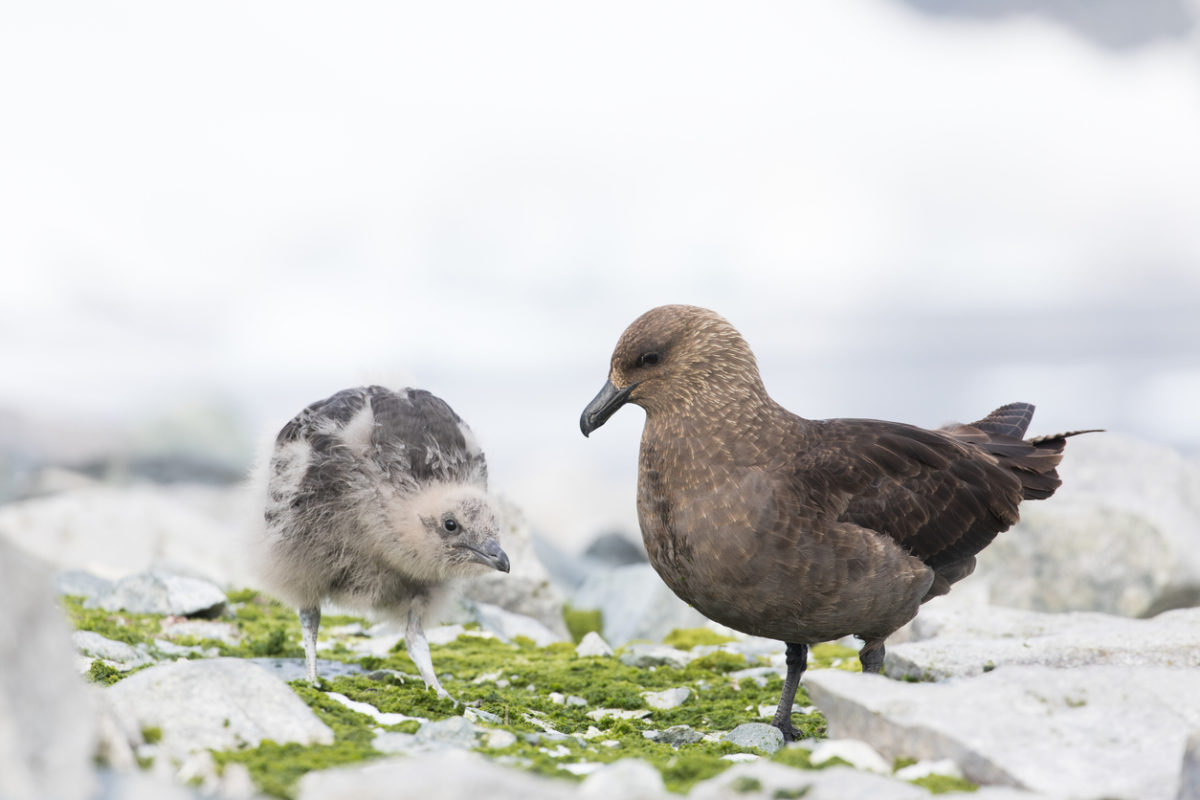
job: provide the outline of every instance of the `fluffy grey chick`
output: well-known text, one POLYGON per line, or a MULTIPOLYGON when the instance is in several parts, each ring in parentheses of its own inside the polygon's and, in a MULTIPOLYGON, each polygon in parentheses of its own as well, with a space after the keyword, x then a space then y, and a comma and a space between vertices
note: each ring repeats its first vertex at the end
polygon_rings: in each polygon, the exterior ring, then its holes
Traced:
POLYGON ((486 460, 470 429, 444 401, 425 390, 372 386, 344 390, 305 408, 278 433, 268 468, 264 537, 259 566, 270 587, 299 610, 309 682, 316 683, 316 641, 322 601, 407 619, 406 647, 427 686, 449 698, 435 675, 422 625, 426 617, 449 593, 452 580, 492 569, 509 572, 509 559, 498 543, 497 513, 486 492, 486 460))

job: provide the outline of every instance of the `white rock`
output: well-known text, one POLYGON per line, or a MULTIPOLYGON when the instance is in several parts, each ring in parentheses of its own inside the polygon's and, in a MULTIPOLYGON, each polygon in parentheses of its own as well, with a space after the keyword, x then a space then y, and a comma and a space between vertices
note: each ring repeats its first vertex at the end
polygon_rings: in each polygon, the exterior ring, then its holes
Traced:
POLYGON ((453 716, 440 720, 427 722, 421 726, 416 735, 417 741, 424 743, 433 742, 445 744, 453 747, 465 749, 473 747, 482 730, 461 716, 453 716))
POLYGON ((506 497, 496 497, 501 511, 501 544, 509 558, 511 567, 509 573, 489 571, 460 583, 462 594, 470 603, 498 606, 510 612, 534 619, 554 635, 553 641, 570 641, 563 615, 564 597, 552 582, 548 572, 535 552, 530 526, 520 509, 506 497))
POLYGON ((608 799, 619 798, 630 800, 650 800, 666 797, 666 790, 660 773, 654 766, 640 759, 622 759, 602 766, 587 777, 579 787, 579 797, 608 799))
POLYGON ((226 603, 225 593, 211 582, 195 578, 173 574, 161 569, 156 569, 123 578, 116 583, 110 593, 100 598, 95 605, 107 611, 126 611, 132 613, 143 613, 186 616, 201 614, 210 615, 217 613, 226 603))
POLYGON ((506 730, 499 729, 487 730, 483 735, 483 746, 489 749, 503 749, 516 744, 517 738, 514 734, 506 730))
POLYGON ((568 637, 552 630, 538 620, 531 617, 505 610, 499 606, 485 603, 476 603, 476 618, 483 629, 494 634, 503 641, 508 642, 518 636, 528 638, 541 647, 560 641, 569 641, 568 637))
POLYGON ((0 505, 0 538, 6 538, 60 569, 85 569, 101 577, 118 578, 130 575, 155 563, 185 564, 201 574, 221 577, 236 586, 253 585, 257 579, 245 555, 243 519, 251 519, 250 506, 256 501, 239 488, 147 485, 120 487, 103 485, 0 505))
POLYGON ((780 749, 784 743, 783 734, 779 729, 769 724, 754 722, 740 724, 720 739, 741 748, 753 748, 770 754, 780 749))
POLYGON ((79 800, 92 797, 97 786, 91 763, 98 736, 91 718, 92 700, 73 668, 73 650, 63 615, 51 587, 50 567, 0 538, 0 665, 0 797, 10 800, 39 800, 46 797, 79 800))
POLYGON ((72 643, 78 651, 90 657, 102 659, 123 672, 152 663, 154 659, 145 653, 124 642, 109 639, 91 631, 74 631, 71 635, 72 643))
POLYGON ((583 637, 575 649, 576 655, 580 657, 611 657, 613 654, 613 650, 608 644, 599 634, 594 631, 588 631, 583 637))
POLYGON ((571 598, 571 605, 577 609, 599 609, 603 615, 605 641, 619 645, 634 639, 659 641, 676 628, 703 627, 708 620, 673 594, 649 564, 632 564, 592 573, 571 598))
POLYGON ((623 709, 601 708, 587 712, 586 716, 596 721, 599 721, 605 718, 624 719, 641 719, 650 715, 651 711, 647 709, 623 709))
POLYGON ((661 710, 667 710, 675 708, 681 705, 691 697, 691 690, 686 687, 679 687, 656 692, 642 692, 641 695, 652 709, 661 710))
POLYGON ((1200 728, 1200 670, 1092 666, 1066 670, 1016 665, 971 678, 953 679, 939 684, 903 683, 876 676, 833 670, 812 671, 804 677, 809 694, 828 719, 830 736, 863 739, 888 758, 951 759, 960 766, 966 778, 977 783, 1008 785, 1054 795, 1077 797, 1134 797, 1149 800, 1175 800, 1187 733, 1200 728))
POLYGON ((404 796, 431 798, 439 800, 478 800, 482 797, 517 798, 524 800, 567 800, 576 796, 579 789, 574 783, 540 777, 493 763, 469 751, 449 750, 423 755, 419 758, 383 759, 351 767, 310 772, 300 780, 297 792, 297 800, 395 800, 402 788, 404 796))
POLYGON ((1129 616, 1148 616, 1167 609, 1200 604, 1200 466, 1166 447, 1111 433, 1099 433, 1071 439, 1059 471, 1064 484, 1050 501, 1022 504, 1020 523, 1001 535, 980 555, 977 571, 969 580, 994 604, 1044 611, 1093 610, 1129 616))
POLYGON ((106 689, 105 694, 129 741, 140 741, 144 728, 159 728, 162 732, 161 748, 176 761, 182 760, 191 752, 202 749, 227 750, 245 746, 256 746, 265 738, 279 743, 332 744, 333 733, 287 686, 260 667, 232 657, 162 664, 140 671, 106 689))
POLYGON ((426 636, 427 642, 431 645, 443 646, 455 642, 465 631, 465 627, 461 624, 440 625, 432 628, 426 631, 426 636))
POLYGON ((1200 667, 1200 649, 1195 632, 1200 629, 1200 608, 1171 610, 1149 620, 1136 620, 1104 614, 1083 612, 1052 614, 984 606, 969 608, 951 605, 939 607, 934 603, 911 624, 911 636, 917 640, 887 648, 886 670, 888 677, 942 680, 950 676, 975 675, 997 668, 1019 665, 1042 665, 1066 668, 1090 665, 1200 667))
POLYGON ((942 759, 938 760, 923 760, 897 770, 894 774, 898 779, 909 781, 915 780, 932 775, 937 775, 958 778, 963 778, 962 771, 955 762, 949 759, 942 759))
POLYGON ((816 770, 800 770, 761 758, 751 763, 738 764, 715 777, 697 784, 688 795, 689 800, 731 800, 742 797, 750 798, 795 797, 801 796, 806 800, 849 800, 868 797, 872 800, 930 800, 929 792, 918 786, 889 777, 839 766, 816 770), (751 789, 755 785, 762 788, 751 789))
POLYGON ((1193 800, 1200 797, 1200 731, 1194 731, 1190 736, 1186 747, 1180 777, 1180 782, 1177 800, 1193 800))
POLYGON ((722 759, 736 763, 750 763, 758 760, 762 757, 758 755, 749 753, 735 753, 721 756, 722 759))
POLYGON ((233 623, 212 620, 167 618, 161 622, 163 634, 169 637, 193 637, 199 639, 212 639, 230 645, 235 645, 241 642, 242 635, 233 623))
POLYGON ((690 652, 659 644, 634 644, 626 647, 618 659, 624 664, 642 669, 658 666, 668 666, 678 669, 684 669, 693 657, 690 652))
POLYGON ((865 742, 857 739, 828 739, 819 742, 811 751, 810 760, 815 765, 823 764, 833 758, 839 758, 856 768, 880 774, 892 774, 891 765, 875 749, 865 742))
POLYGON ((381 725, 393 725, 412 720, 424 723, 429 721, 425 718, 410 716, 397 712, 382 712, 374 706, 365 702, 355 701, 342 694, 335 692, 325 692, 326 695, 340 704, 354 711, 369 716, 381 725))

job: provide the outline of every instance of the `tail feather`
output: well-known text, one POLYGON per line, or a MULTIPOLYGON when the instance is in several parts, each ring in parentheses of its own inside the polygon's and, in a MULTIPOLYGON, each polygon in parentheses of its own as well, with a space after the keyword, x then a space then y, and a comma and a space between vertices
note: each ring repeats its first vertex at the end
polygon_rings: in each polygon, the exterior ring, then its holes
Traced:
POLYGON ((1016 402, 1007 404, 996 409, 979 421, 951 429, 958 437, 974 444, 990 454, 1015 473, 1021 482, 1023 499, 1044 499, 1050 497, 1061 484, 1056 468, 1061 461, 1067 438, 1085 433, 1100 432, 1100 429, 1079 430, 1024 439, 1025 433, 1032 419, 1034 408, 1032 404, 1016 402))

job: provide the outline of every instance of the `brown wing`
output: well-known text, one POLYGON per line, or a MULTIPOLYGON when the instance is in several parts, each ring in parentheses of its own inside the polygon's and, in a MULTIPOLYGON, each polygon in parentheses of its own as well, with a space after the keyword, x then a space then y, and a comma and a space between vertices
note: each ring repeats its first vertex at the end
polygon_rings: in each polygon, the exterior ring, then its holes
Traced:
MULTIPOLYGON (((976 554, 1018 519, 1017 507, 1024 496, 1021 477, 975 443, 961 440, 949 432, 927 430, 908 425, 874 420, 840 419, 811 423, 808 458, 802 458, 797 478, 816 490, 838 514, 838 518, 889 536, 913 555, 935 568, 976 554)), ((1020 443, 1026 451, 1032 447, 1019 440, 1004 436, 1005 444, 1020 443)), ((989 435, 972 427, 985 439, 989 435)))

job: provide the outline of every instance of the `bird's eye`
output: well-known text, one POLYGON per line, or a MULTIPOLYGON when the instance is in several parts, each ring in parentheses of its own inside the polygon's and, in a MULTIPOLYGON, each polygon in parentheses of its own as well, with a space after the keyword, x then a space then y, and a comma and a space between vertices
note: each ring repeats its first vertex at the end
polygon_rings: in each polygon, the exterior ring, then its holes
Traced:
POLYGON ((638 367, 651 366, 658 364, 660 360, 660 355, 656 352, 647 352, 638 356, 636 363, 638 367))
POLYGON ((442 523, 444 530, 450 533, 458 532, 459 526, 456 520, 452 517, 448 517, 442 523))

